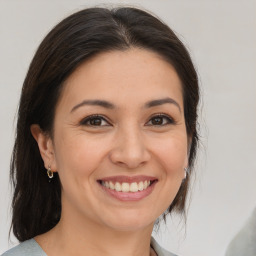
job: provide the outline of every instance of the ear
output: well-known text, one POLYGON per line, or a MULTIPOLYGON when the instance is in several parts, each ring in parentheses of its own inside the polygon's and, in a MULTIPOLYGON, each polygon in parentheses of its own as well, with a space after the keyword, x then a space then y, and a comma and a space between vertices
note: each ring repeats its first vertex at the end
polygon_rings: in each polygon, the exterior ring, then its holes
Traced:
POLYGON ((53 142, 49 135, 42 131, 39 125, 35 124, 32 124, 30 128, 32 135, 36 141, 38 145, 39 150, 42 158, 43 159, 45 168, 48 169, 48 167, 51 167, 52 171, 56 171, 57 169, 55 155, 54 151, 53 142))

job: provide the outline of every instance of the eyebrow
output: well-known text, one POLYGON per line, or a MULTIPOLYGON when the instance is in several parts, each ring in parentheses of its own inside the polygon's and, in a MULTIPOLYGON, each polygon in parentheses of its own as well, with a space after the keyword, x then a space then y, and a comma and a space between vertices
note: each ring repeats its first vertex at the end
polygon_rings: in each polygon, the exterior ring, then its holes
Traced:
MULTIPOLYGON (((72 112, 79 108, 80 107, 87 105, 98 106, 109 109, 113 109, 117 108, 115 105, 107 101, 103 100, 96 99, 94 100, 85 100, 78 104, 73 107, 71 111, 72 112)), ((148 108, 157 106, 169 103, 170 104, 174 104, 179 110, 181 113, 181 109, 180 105, 173 99, 168 97, 167 98, 152 100, 150 101, 145 103, 144 108, 148 108)))
POLYGON ((150 101, 145 104, 145 108, 148 108, 157 106, 162 105, 167 103, 172 104, 174 104, 177 108, 178 106, 178 108, 181 113, 181 108, 179 104, 174 99, 167 97, 168 98, 159 99, 150 101))
POLYGON ((99 106, 109 109, 113 109, 116 107, 113 104, 107 101, 103 100, 85 100, 83 101, 72 108, 71 112, 75 111, 76 109, 85 105, 90 105, 99 106))

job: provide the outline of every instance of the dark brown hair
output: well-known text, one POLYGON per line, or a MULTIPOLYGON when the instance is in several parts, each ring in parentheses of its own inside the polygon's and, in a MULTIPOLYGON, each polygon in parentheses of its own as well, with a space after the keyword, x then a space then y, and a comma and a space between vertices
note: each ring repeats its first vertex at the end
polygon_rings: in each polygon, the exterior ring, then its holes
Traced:
POLYGON ((55 110, 64 82, 81 63, 102 52, 117 50, 123 51, 133 47, 142 48, 155 52, 161 56, 174 67, 182 82, 183 89, 184 111, 187 132, 191 139, 189 162, 189 172, 167 212, 175 211, 180 212, 184 211, 190 177, 194 162, 198 143, 197 126, 197 108, 199 97, 198 78, 189 54, 184 46, 171 29, 157 18, 150 14, 139 9, 127 7, 109 9, 105 8, 89 8, 78 12, 66 18, 53 28, 41 43, 31 63, 23 85, 19 106, 16 135, 11 164, 11 177, 14 188, 14 194, 12 204, 13 211, 12 224, 13 232, 19 241, 24 241, 49 230, 57 224, 61 215, 61 185, 58 175, 49 183, 41 156, 36 142, 29 131, 32 124, 38 124, 46 134, 52 135, 55 110))

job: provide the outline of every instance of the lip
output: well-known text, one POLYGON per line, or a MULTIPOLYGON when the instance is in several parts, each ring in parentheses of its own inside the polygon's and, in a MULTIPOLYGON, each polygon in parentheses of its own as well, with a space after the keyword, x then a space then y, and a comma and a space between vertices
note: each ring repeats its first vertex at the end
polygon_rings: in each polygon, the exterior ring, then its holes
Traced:
POLYGON ((122 183, 125 182, 130 183, 144 181, 152 181, 157 180, 157 178, 152 176, 139 175, 135 176, 127 176, 121 175, 119 176, 115 176, 107 177, 100 179, 98 179, 98 181, 102 181, 106 182, 107 181, 118 182, 122 183))
POLYGON ((140 175, 141 176, 115 176, 103 178, 98 180, 98 183, 101 188, 107 195, 120 201, 138 201, 150 195, 154 189, 155 186, 158 180, 156 177, 140 175), (101 181, 107 182, 106 181, 118 182, 122 183, 125 182, 130 183, 134 182, 147 181, 154 181, 151 185, 144 190, 136 192, 121 192, 114 190, 108 188, 102 185, 101 186, 101 181))

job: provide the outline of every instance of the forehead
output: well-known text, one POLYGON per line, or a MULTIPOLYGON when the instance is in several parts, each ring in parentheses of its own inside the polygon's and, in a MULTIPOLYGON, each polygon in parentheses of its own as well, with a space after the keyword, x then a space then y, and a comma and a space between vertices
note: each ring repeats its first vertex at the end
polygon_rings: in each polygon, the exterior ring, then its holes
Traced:
POLYGON ((123 51, 113 51, 102 53, 86 61, 75 70, 65 82, 60 101, 65 101, 66 105, 69 101, 78 102, 85 99, 98 98, 108 100, 114 100, 121 105, 126 103, 130 100, 138 102, 151 100, 154 98, 174 97, 182 104, 182 87, 181 82, 173 66, 157 54, 151 51, 135 48, 123 51))

